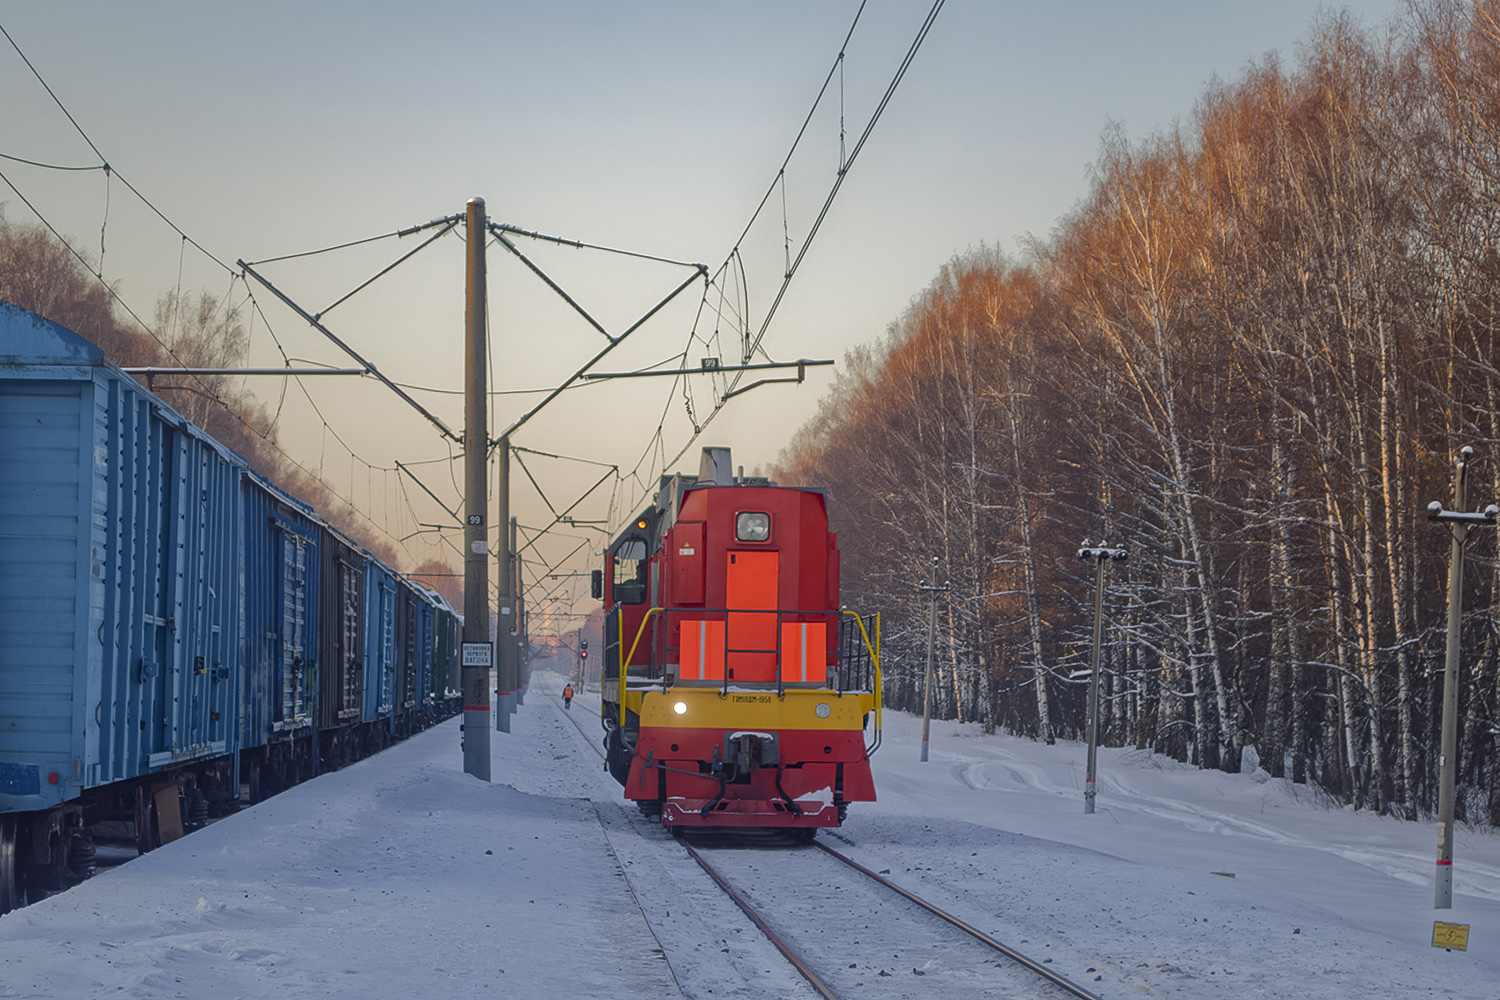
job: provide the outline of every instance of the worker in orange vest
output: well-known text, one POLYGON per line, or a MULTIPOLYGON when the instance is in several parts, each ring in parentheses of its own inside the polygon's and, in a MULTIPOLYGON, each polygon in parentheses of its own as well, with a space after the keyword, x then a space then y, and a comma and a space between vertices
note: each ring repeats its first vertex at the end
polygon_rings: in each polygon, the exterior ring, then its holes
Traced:
POLYGON ((570 683, 564 687, 563 696, 565 704, 565 709, 569 709, 570 707, 573 696, 573 689, 570 683))

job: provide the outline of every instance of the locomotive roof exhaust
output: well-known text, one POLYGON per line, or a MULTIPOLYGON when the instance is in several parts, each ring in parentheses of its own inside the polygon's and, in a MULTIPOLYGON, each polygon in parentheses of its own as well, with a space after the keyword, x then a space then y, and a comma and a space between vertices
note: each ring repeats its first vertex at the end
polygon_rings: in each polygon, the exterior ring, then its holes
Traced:
POLYGON ((697 481, 699 485, 710 483, 720 486, 729 486, 734 484, 733 470, 731 460, 731 452, 729 448, 715 447, 703 447, 697 481))

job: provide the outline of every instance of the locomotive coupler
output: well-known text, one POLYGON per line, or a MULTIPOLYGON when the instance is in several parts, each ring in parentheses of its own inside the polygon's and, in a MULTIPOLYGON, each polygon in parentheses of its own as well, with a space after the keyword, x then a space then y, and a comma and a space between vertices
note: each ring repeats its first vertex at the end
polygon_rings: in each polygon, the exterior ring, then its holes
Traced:
POLYGON ((726 762, 733 761, 735 780, 745 781, 757 767, 775 765, 779 759, 777 734, 758 731, 737 731, 724 734, 723 755, 726 762))

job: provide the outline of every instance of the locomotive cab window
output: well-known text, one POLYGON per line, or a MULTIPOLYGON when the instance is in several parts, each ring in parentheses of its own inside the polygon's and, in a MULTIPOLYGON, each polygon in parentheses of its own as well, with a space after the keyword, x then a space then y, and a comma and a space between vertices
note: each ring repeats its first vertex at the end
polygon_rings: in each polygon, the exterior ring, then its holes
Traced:
POLYGON ((768 541, 770 536, 770 517, 768 513, 762 512, 742 512, 737 514, 736 521, 736 540, 743 542, 761 542, 768 541))
POLYGON ((639 604, 645 600, 648 568, 647 547, 644 539, 632 538, 621 541, 614 553, 612 597, 617 604, 639 604))

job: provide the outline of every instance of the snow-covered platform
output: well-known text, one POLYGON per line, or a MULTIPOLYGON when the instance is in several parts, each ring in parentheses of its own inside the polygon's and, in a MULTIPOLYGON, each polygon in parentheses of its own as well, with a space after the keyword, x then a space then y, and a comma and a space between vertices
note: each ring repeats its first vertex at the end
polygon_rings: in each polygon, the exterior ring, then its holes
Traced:
MULTIPOLYGON (((32 907, 0 918, 0 997, 253 998, 487 996, 714 1000, 811 996, 811 992, 666 833, 626 806, 584 735, 598 738, 597 696, 586 693, 564 714, 559 677, 539 671, 510 734, 492 737, 493 785, 463 776, 456 720, 336 774, 326 775, 32 907)), ((930 763, 919 762, 920 720, 889 712, 884 745, 874 760, 879 801, 852 809, 844 829, 821 834, 830 844, 1105 997, 1325 998, 1500 997, 1500 836, 1465 827, 1457 837, 1455 909, 1433 910, 1434 826, 1356 813, 1256 769, 1241 775, 1201 772, 1148 753, 1102 751, 1097 814, 1083 815, 1084 747, 1073 742, 1048 746, 951 723, 933 723, 930 763), (1434 919, 1470 924, 1470 950, 1449 953, 1429 945, 1434 919)), ((847 937, 849 960, 915 996, 938 995, 944 973, 858 946, 864 912, 848 926, 800 930, 847 937)), ((787 894, 820 890, 788 883, 787 894)))
POLYGON ((680 994, 651 931, 626 886, 593 806, 582 794, 538 794, 517 789, 547 779, 561 765, 578 774, 590 753, 570 725, 571 743, 561 745, 557 710, 539 697, 516 716, 513 735, 495 737, 493 785, 463 775, 457 718, 361 763, 303 784, 50 899, 0 918, 0 997, 362 997, 672 997, 680 994))

